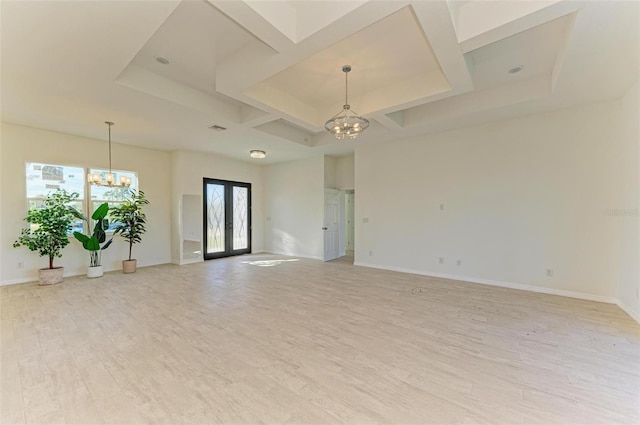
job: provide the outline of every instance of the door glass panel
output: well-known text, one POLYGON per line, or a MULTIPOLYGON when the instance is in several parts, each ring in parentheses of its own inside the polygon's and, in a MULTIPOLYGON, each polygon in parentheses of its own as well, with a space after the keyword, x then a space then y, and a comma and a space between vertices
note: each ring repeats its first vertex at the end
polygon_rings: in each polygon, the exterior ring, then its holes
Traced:
POLYGON ((207 184, 207 234, 207 253, 216 253, 225 251, 225 197, 224 195, 225 189, 224 185, 218 184, 207 184))
POLYGON ((248 188, 245 187, 233 186, 233 250, 246 249, 248 246, 248 188))

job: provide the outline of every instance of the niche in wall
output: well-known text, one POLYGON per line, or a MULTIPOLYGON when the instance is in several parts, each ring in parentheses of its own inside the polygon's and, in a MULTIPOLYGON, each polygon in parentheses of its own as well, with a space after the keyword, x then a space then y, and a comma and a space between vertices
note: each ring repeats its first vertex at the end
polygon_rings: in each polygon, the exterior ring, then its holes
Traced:
POLYGON ((182 260, 198 260, 202 258, 202 244, 201 240, 202 230, 202 216, 201 197, 197 195, 183 195, 181 212, 182 218, 182 260))

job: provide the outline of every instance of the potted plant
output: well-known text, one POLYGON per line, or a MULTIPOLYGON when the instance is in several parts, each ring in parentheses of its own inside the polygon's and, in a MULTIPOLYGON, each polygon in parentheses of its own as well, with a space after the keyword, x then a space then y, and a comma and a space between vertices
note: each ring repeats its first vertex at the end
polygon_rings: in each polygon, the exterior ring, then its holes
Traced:
POLYGON ((69 193, 63 189, 58 189, 55 193, 48 194, 41 207, 31 208, 28 212, 25 220, 30 226, 23 229, 19 238, 14 242, 13 247, 25 246, 32 251, 37 251, 39 255, 49 257, 49 267, 39 270, 40 285, 50 285, 59 283, 63 280, 64 267, 54 267, 54 257, 61 257, 61 250, 69 244, 69 233, 72 229, 71 225, 75 219, 83 219, 83 215, 69 204, 78 198, 78 193, 69 193))
MULTIPOLYGON (((113 238, 106 240, 106 233, 109 227, 107 216, 109 212, 109 207, 107 203, 103 203, 95 210, 91 217, 94 222, 93 233, 89 236, 79 232, 74 232, 74 237, 81 242, 84 248, 90 252, 90 264, 87 275, 90 278, 102 277, 104 273, 101 263, 101 253, 111 245, 113 238)), ((85 217, 81 217, 86 221, 88 227, 89 220, 85 217)))
POLYGON ((141 242, 141 237, 146 231, 146 216, 142 209, 144 205, 148 205, 149 201, 147 200, 143 191, 139 191, 131 190, 128 196, 123 203, 112 209, 110 216, 116 224, 114 234, 120 234, 129 244, 129 255, 128 260, 123 260, 123 273, 132 273, 136 271, 137 265, 137 260, 132 258, 132 250, 133 244, 141 242))

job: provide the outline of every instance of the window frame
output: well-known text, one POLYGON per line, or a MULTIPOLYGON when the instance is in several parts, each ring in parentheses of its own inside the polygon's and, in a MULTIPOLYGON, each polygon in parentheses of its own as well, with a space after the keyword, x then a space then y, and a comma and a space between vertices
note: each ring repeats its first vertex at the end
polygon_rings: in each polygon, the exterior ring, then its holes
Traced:
MULTIPOLYGON (((106 202, 110 205, 117 204, 122 204, 124 200, 116 200, 99 198, 91 199, 93 185, 88 182, 87 177, 91 172, 95 171, 102 172, 102 171, 109 172, 109 170, 105 170, 101 168, 59 163, 52 163, 36 161, 25 161, 24 166, 25 176, 24 180, 25 184, 25 206, 27 212, 31 207, 31 202, 42 202, 46 199, 46 195, 38 197, 29 197, 29 181, 27 171, 28 165, 35 164, 45 166, 78 168, 82 170, 82 179, 83 189, 81 194, 82 198, 75 201, 81 204, 81 208, 80 212, 91 221, 91 216, 94 210, 94 205, 106 202)), ((132 182, 130 187, 137 191, 139 187, 138 171, 120 170, 112 170, 113 174, 122 173, 129 175, 133 175, 132 182)), ((87 230, 83 220, 81 231, 84 232, 87 230)), ((111 224, 107 233, 112 234, 111 224)), ((51 189, 46 194, 53 192, 56 189, 51 189)), ((120 186, 113 186, 114 190, 120 186)), ((71 229, 70 233, 75 231, 71 229)))

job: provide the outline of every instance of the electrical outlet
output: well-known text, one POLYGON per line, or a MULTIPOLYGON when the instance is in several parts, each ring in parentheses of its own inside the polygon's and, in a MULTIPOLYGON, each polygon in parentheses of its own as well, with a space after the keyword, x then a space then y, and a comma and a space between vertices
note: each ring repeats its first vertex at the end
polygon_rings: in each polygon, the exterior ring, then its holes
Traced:
POLYGON ((371 250, 369 250, 369 256, 372 256, 373 255, 373 251, 371 250))
POLYGON ((439 257, 439 264, 444 264, 444 259, 443 257, 439 257))
POLYGON ((24 263, 23 261, 19 261, 18 263, 17 261, 17 269, 24 269, 24 263))
POLYGON ((459 258, 456 262, 457 266, 461 266, 462 262, 459 258))
POLYGON ((362 221, 363 223, 367 223, 369 222, 369 218, 363 218, 362 221))
POLYGON ((445 208, 445 205, 446 204, 442 203, 440 205, 440 209, 442 212, 445 208))
POLYGON ((545 276, 548 277, 553 277, 553 269, 549 268, 547 268, 545 272, 545 276))

